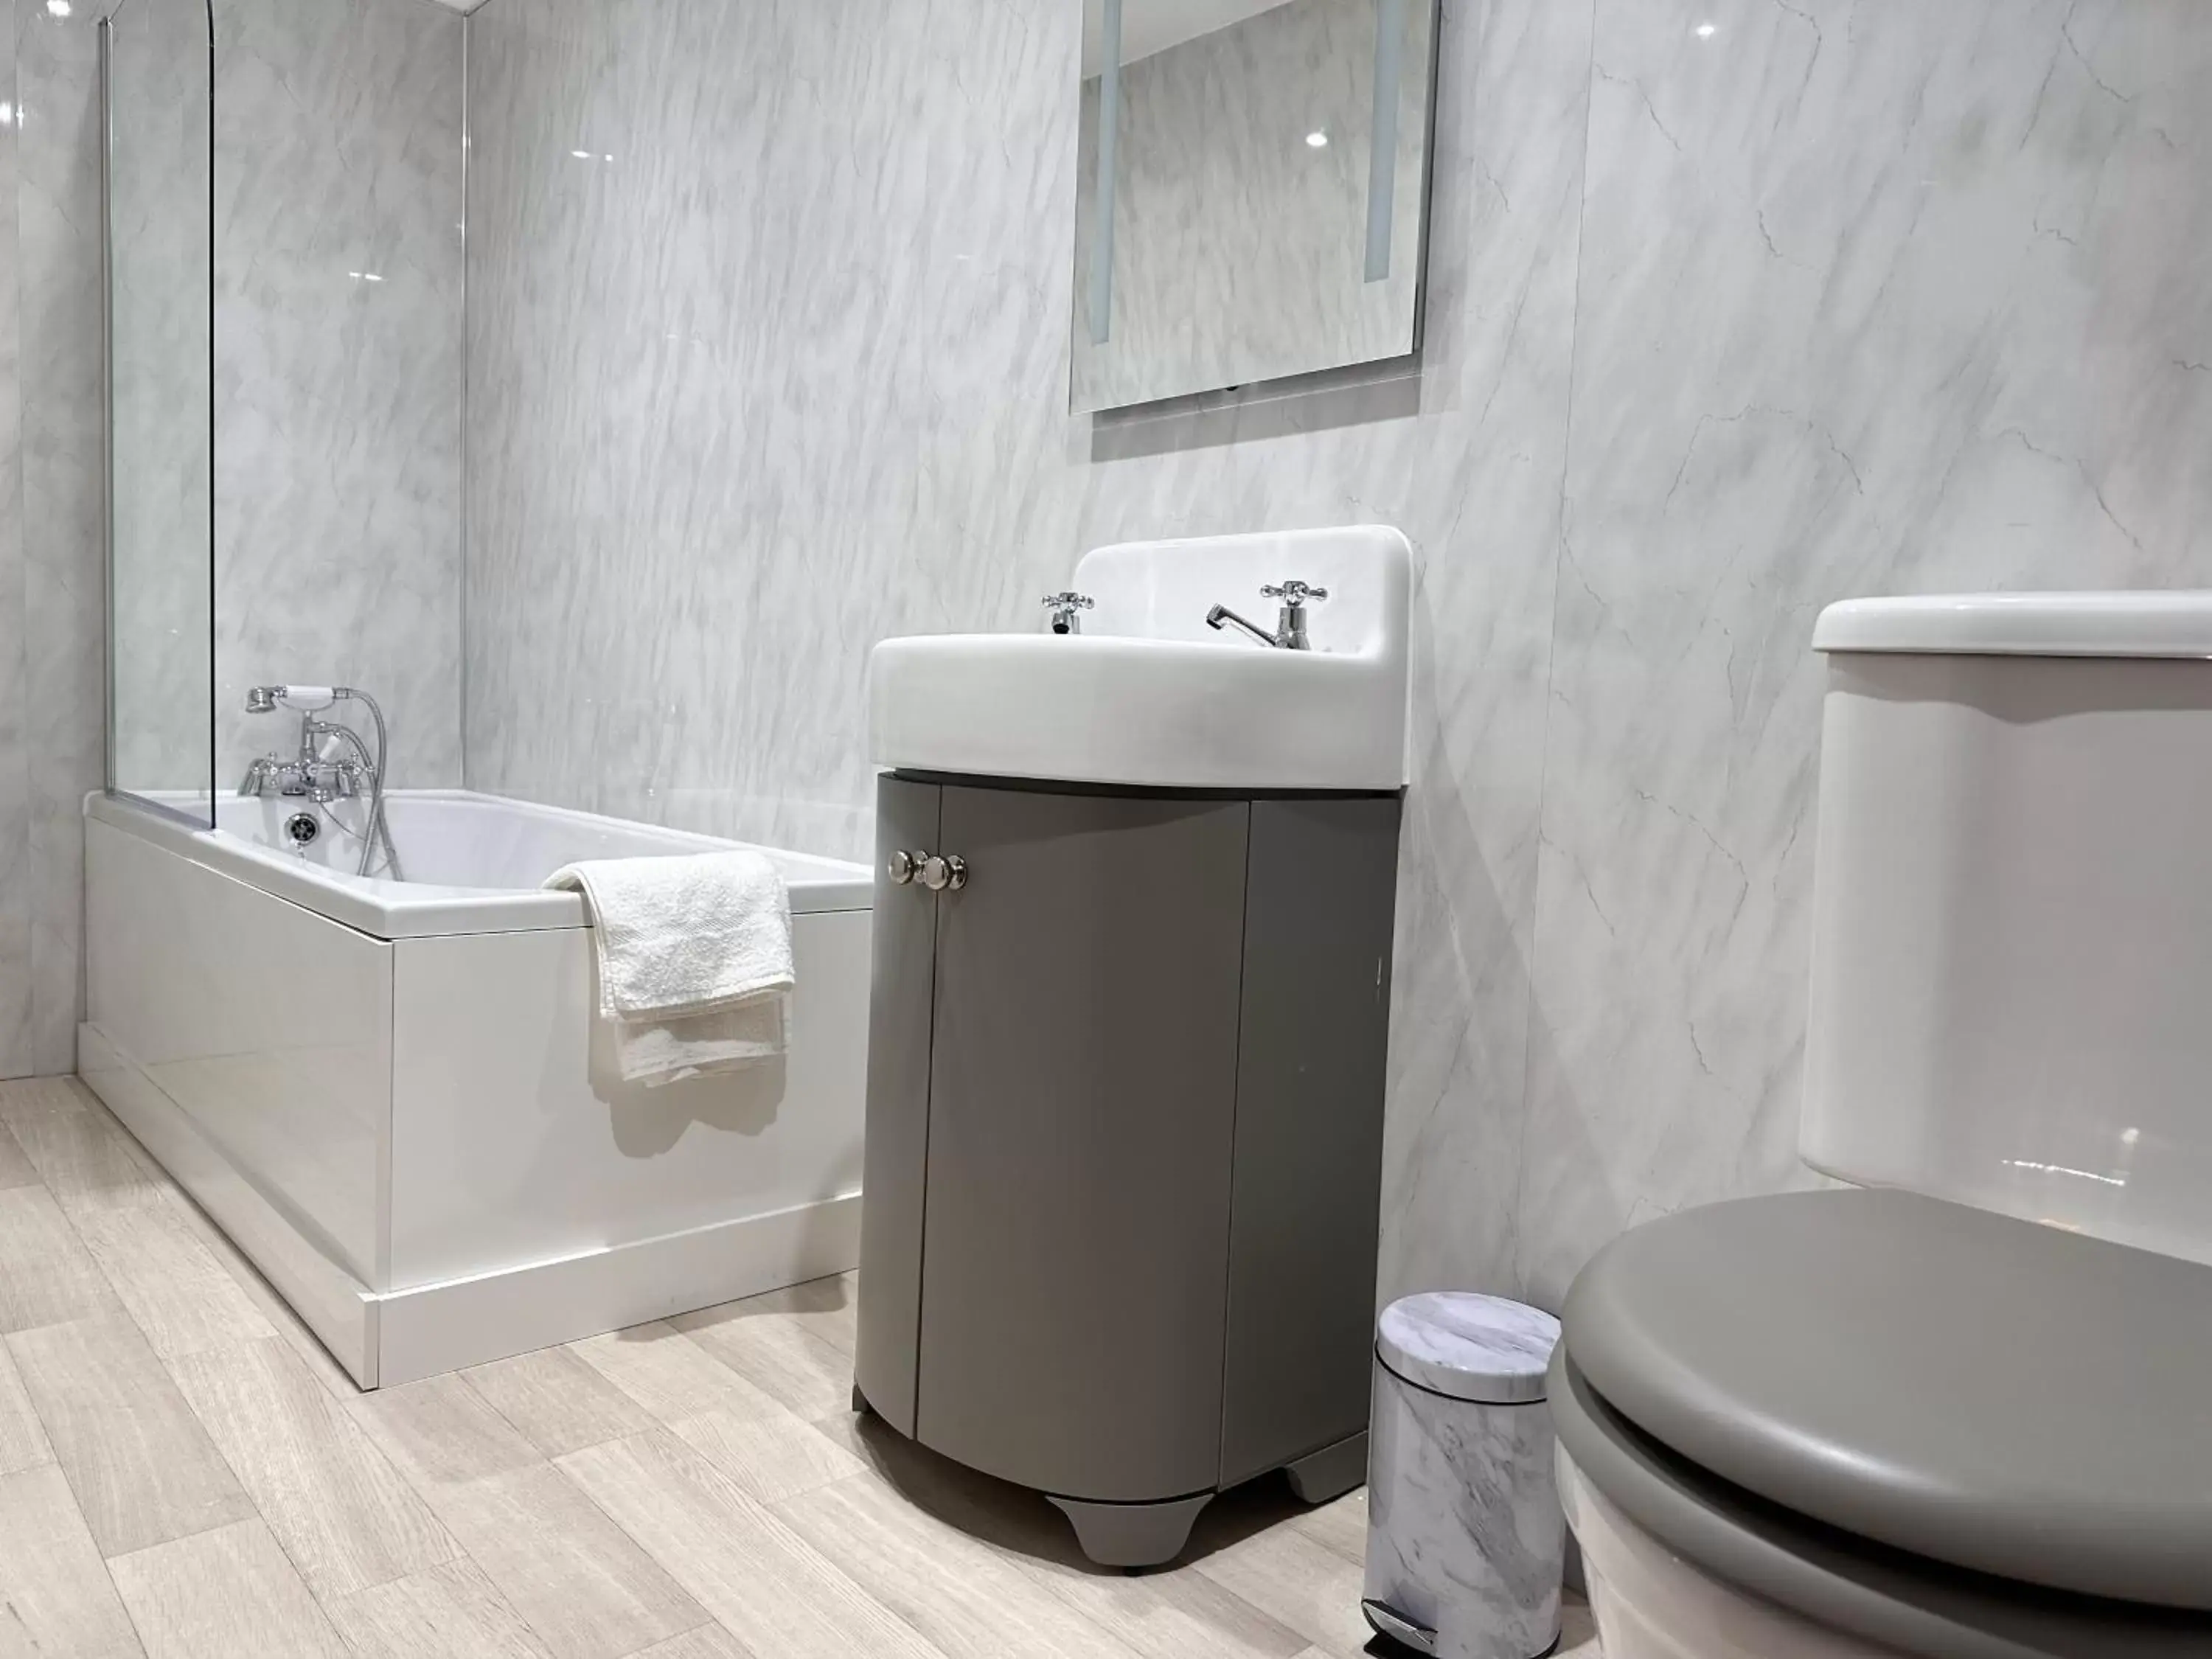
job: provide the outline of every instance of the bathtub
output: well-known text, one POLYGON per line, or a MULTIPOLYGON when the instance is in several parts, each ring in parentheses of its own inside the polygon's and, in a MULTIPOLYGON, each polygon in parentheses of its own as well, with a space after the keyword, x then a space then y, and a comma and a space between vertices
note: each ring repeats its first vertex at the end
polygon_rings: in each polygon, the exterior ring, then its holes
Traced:
POLYGON ((406 881, 362 878, 339 833, 292 851, 282 824, 301 803, 223 799, 212 830, 103 794, 85 803, 88 1017, 79 1035, 82 1076, 231 1237, 364 1389, 398 1383, 846 1270, 857 1263, 870 951, 871 881, 860 866, 767 848, 790 888, 797 979, 783 1062, 653 1089, 622 1085, 595 1018, 591 933, 580 897, 538 890, 543 878, 573 859, 712 851, 734 843, 464 791, 396 791, 387 811, 406 881))

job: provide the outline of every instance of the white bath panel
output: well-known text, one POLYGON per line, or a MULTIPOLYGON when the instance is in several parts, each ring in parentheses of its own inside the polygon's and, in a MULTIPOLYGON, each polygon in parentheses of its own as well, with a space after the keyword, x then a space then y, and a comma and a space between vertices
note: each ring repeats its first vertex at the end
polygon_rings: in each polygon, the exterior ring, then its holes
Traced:
POLYGON ((852 865, 776 854, 791 892, 796 980, 781 1061, 653 1090, 620 1081, 597 1020, 592 934, 573 896, 539 893, 534 882, 575 856, 690 852, 729 844, 455 791, 393 799, 403 857, 411 839, 433 884, 368 881, 274 854, 240 813, 200 830, 124 801, 95 799, 86 814, 90 1021, 80 1031, 84 1079, 226 1231, 363 1387, 405 1381, 762 1292, 857 1266, 872 927, 868 872, 852 865))

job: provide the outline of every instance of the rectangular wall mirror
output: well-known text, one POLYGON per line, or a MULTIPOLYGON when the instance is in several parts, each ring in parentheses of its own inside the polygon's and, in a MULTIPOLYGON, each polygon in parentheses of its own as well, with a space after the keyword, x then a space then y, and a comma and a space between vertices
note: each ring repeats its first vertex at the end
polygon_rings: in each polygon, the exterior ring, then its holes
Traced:
POLYGON ((1407 355, 1419 348, 1437 0, 1086 0, 1071 386, 1073 409, 1086 413, 1407 355))

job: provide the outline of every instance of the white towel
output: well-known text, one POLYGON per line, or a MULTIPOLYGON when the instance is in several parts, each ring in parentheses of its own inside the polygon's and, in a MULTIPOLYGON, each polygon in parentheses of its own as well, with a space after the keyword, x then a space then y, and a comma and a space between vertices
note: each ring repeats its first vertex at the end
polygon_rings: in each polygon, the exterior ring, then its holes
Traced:
POLYGON ((770 860, 757 853, 734 850, 699 855, 589 860, 567 866, 545 879, 546 889, 581 892, 593 920, 600 1015, 613 1029, 619 1072, 625 1081, 655 1085, 770 1060, 785 1052, 787 998, 795 981, 787 893, 770 860))

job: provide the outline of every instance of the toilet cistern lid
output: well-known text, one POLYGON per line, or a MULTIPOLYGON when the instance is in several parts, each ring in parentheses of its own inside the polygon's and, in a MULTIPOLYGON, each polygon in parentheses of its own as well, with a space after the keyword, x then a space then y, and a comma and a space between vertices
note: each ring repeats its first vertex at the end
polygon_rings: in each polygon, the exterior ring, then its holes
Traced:
POLYGON ((1520 1404, 1545 1399, 1547 1371, 1559 1334, 1559 1321, 1547 1312, 1504 1298, 1468 1292, 1433 1291, 1412 1295, 1393 1303, 1378 1321, 1376 1346, 1379 1360, 1395 1376, 1427 1390, 1469 1403, 1520 1404))
POLYGON ((1830 605, 1819 617, 1812 640, 1815 652, 2106 658, 2212 659, 2212 590, 1968 593, 1850 599, 1830 605))

